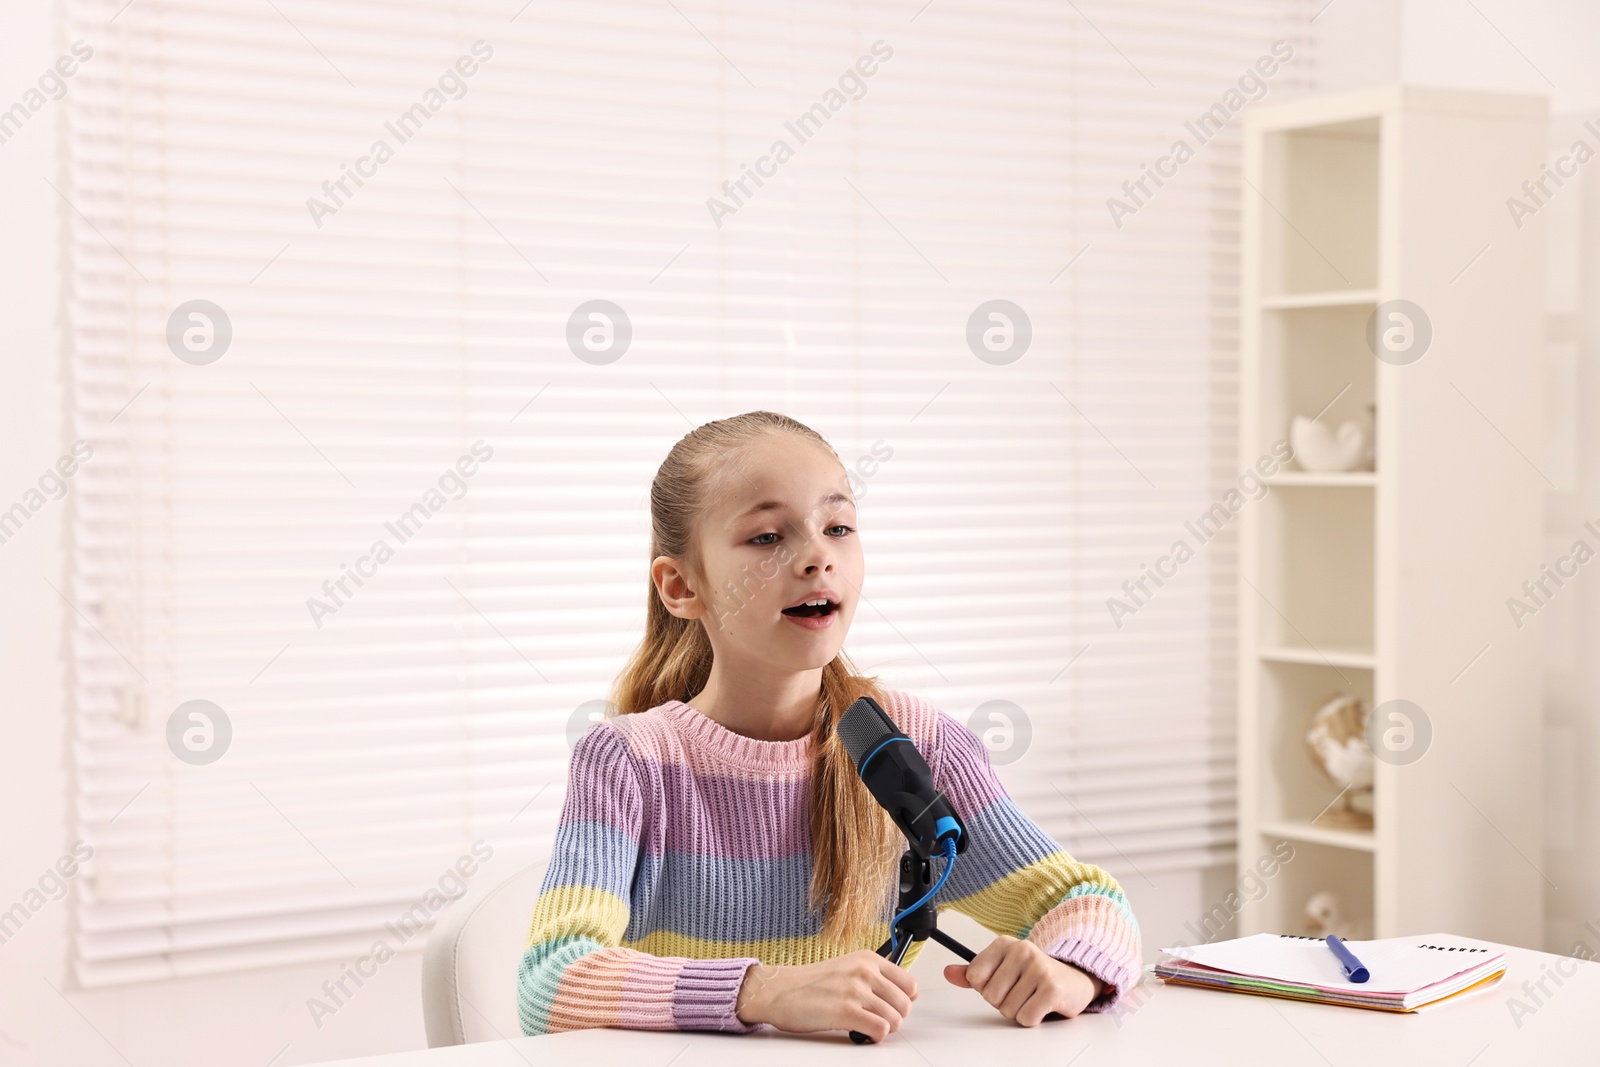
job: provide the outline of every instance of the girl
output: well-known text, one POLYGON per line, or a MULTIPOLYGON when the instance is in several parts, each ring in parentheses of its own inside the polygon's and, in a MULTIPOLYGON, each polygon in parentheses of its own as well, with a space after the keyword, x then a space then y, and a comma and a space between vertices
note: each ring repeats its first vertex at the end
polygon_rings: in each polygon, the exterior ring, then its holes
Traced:
MULTIPOLYGON (((784 415, 758 411, 702 425, 673 446, 651 485, 652 538, 646 633, 611 694, 620 714, 591 726, 572 750, 566 796, 518 976, 520 1027, 529 1035, 591 1027, 749 1032, 768 1024, 786 1031, 858 1030, 878 1042, 899 1028, 918 994, 915 979, 874 951, 890 935, 904 837, 863 784, 833 727, 858 696, 871 694, 926 758, 938 787, 966 823, 971 841, 932 903, 968 914, 999 936, 969 963, 945 966, 946 981, 975 990, 1007 1019, 1033 1027, 1051 1010, 1069 1016, 1110 1007, 1135 980, 1140 960, 1139 929, 1118 883, 1102 869, 1077 862, 1017 808, 1000 783, 978 738, 958 720, 916 696, 858 675, 841 648, 861 596, 864 566, 848 479, 836 454, 816 432, 784 415)), ((909 968, 925 942, 916 942, 904 957, 909 968)))

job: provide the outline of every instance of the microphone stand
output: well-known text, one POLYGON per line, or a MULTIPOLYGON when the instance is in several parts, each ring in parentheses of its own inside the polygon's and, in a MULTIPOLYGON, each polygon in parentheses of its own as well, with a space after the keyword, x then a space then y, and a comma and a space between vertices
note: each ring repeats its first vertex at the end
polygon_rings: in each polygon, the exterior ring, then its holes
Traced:
MULTIPOLYGON (((867 789, 898 825, 909 844, 900 861, 899 896, 889 938, 876 951, 898 966, 913 943, 933 939, 970 963, 976 954, 937 929, 937 914, 932 895, 934 885, 931 858, 934 848, 942 848, 941 854, 965 852, 970 838, 959 814, 933 783, 932 773, 916 747, 870 695, 857 698, 839 719, 838 734, 867 789)), ((849 1038, 858 1045, 871 1040, 866 1034, 852 1030, 849 1038)), ((1063 1019, 1058 1012, 1049 1012, 1045 1019, 1063 1019)), ((953 854, 945 863, 954 863, 953 854)))
MULTIPOLYGON (((954 938, 937 928, 937 911, 931 898, 892 925, 890 937, 876 951, 898 967, 912 943, 931 939, 944 946, 970 964, 976 954, 954 938)), ((900 860, 899 900, 894 914, 899 915, 929 893, 934 883, 931 859, 908 848, 900 860)), ((867 1034, 852 1030, 848 1036, 857 1045, 871 1041, 867 1034)), ((1065 1018, 1060 1013, 1052 1011, 1045 1016, 1046 1020, 1065 1018)))

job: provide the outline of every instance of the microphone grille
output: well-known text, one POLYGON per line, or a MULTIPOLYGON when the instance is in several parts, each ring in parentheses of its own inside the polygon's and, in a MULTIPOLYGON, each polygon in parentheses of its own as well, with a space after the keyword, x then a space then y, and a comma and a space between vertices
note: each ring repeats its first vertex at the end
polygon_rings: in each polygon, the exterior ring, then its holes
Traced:
POLYGON ((887 738, 902 733, 872 697, 863 696, 852 703, 840 718, 836 731, 859 772, 861 761, 879 744, 887 738))

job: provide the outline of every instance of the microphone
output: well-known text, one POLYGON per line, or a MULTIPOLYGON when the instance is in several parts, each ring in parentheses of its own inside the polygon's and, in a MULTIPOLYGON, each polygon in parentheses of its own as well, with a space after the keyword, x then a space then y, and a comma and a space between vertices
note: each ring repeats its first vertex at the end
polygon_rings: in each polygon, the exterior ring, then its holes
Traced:
POLYGON ((935 787, 931 771, 912 740, 904 734, 876 701, 866 695, 853 702, 840 718, 836 729, 864 784, 895 821, 918 856, 924 859, 945 852, 946 842, 953 840, 958 854, 966 850, 968 839, 964 823, 945 797, 935 787))

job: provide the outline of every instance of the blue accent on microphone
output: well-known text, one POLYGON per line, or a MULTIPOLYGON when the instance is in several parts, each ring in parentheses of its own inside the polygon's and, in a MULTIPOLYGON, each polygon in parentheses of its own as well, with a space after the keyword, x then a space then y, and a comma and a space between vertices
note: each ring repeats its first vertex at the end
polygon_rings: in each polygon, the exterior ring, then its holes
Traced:
POLYGON ((888 738, 873 749, 861 762, 859 768, 859 775, 864 778, 871 761, 876 754, 886 745, 897 741, 911 743, 911 738, 903 736, 896 736, 888 738))
POLYGON ((935 840, 944 840, 948 834, 953 833, 954 837, 949 838, 952 843, 959 841, 961 834, 959 824, 950 816, 939 817, 936 823, 935 834, 935 840))

